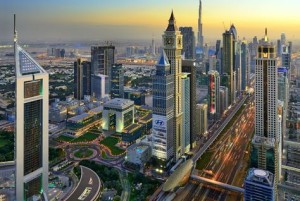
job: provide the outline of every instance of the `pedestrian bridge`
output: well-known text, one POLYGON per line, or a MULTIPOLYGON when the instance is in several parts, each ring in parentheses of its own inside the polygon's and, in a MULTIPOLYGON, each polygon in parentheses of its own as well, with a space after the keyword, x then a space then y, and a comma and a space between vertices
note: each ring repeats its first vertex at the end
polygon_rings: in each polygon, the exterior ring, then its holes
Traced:
POLYGON ((234 186, 224 183, 210 179, 198 176, 199 175, 191 175, 190 178, 191 179, 195 181, 197 181, 201 183, 205 183, 211 185, 217 186, 218 187, 222 187, 220 188, 224 189, 237 192, 244 193, 244 189, 239 187, 234 186))

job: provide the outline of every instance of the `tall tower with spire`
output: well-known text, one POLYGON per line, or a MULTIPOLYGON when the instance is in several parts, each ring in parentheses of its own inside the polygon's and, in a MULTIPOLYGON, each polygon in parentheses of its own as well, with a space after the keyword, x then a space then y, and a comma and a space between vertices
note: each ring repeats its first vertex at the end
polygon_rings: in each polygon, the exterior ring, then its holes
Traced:
POLYGON ((18 45, 17 38, 17 33, 14 29, 15 72, 16 76, 16 89, 15 93, 16 101, 16 124, 15 128, 16 136, 16 150, 15 154, 16 168, 16 180, 15 184, 16 188, 16 200, 47 200, 48 184, 48 113, 49 81, 48 74, 22 47, 18 45))
POLYGON ((181 80, 182 72, 182 60, 181 56, 182 46, 182 36, 179 30, 176 25, 176 21, 174 15, 172 11, 167 28, 164 33, 162 37, 163 37, 164 50, 169 61, 170 65, 170 71, 174 78, 174 88, 173 121, 173 147, 173 151, 168 159, 174 158, 175 161, 178 160, 181 154, 182 138, 181 140, 182 132, 182 84, 181 80))
POLYGON ((203 40, 202 25, 202 1, 200 0, 199 9, 198 24, 198 39, 197 46, 201 48, 203 48, 203 40))

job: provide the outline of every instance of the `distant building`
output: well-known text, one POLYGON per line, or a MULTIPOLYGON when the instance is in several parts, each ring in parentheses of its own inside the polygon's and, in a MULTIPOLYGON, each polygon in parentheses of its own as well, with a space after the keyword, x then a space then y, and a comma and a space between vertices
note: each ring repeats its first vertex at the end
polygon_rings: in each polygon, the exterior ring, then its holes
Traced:
POLYGON ((109 96, 109 79, 107 75, 97 74, 93 75, 92 75, 91 95, 97 99, 98 100, 103 99, 105 97, 109 96))
POLYGON ((244 196, 244 200, 247 201, 255 201, 253 200, 262 201, 275 201, 274 175, 271 172, 259 169, 251 168, 248 172, 244 182, 244 190, 245 188, 244 196))
POLYGON ((111 69, 111 77, 110 82, 111 80, 110 86, 111 86, 110 90, 111 98, 124 98, 124 69, 122 64, 113 64, 112 68, 111 69))
POLYGON ((195 59, 195 39, 194 32, 192 28, 193 27, 180 27, 179 30, 180 30, 183 37, 182 38, 183 41, 182 42, 183 46, 182 53, 183 54, 185 59, 195 59))
POLYGON ((246 41, 243 41, 241 44, 241 90, 244 91, 245 91, 247 86, 249 85, 250 71, 250 56, 246 41))
POLYGON ((220 115, 221 115, 227 110, 229 105, 228 104, 228 91, 227 87, 223 86, 220 86, 220 115))
POLYGON ((141 92, 138 91, 126 90, 124 92, 124 97, 125 99, 129 99, 135 102, 133 103, 136 105, 145 105, 145 94, 141 92))
POLYGON ((208 72, 209 85, 208 86, 208 111, 210 118, 216 120, 219 118, 220 114, 220 88, 220 77, 218 72, 214 70, 212 70, 208 72))
POLYGON ((91 62, 85 61, 79 58, 75 63, 74 61, 74 97, 79 100, 83 99, 84 95, 91 95, 91 62))
POLYGON ((107 75, 109 80, 109 84, 108 88, 110 93, 111 68, 115 62, 115 46, 109 45, 106 46, 92 46, 91 49, 91 58, 92 74, 96 75, 98 74, 107 75))
POLYGON ((64 122, 67 118, 67 107, 56 104, 58 103, 53 103, 51 107, 49 109, 49 122, 53 123, 57 123, 64 122))
POLYGON ((208 125, 207 113, 208 109, 207 108, 207 104, 197 104, 196 109, 196 132, 199 138, 201 136, 205 136, 207 135, 208 125))
POLYGON ((131 163, 139 165, 143 167, 146 162, 149 161, 152 155, 151 150, 151 146, 147 145, 149 144, 141 143, 137 143, 132 145, 127 148, 126 160, 131 163))
POLYGON ((190 97, 190 78, 188 77, 189 73, 182 73, 182 101, 183 115, 182 134, 182 138, 181 136, 182 142, 182 154, 189 152, 190 150, 191 144, 190 146, 191 140, 191 133, 190 135, 191 128, 190 130, 191 124, 190 114, 191 112, 191 107, 190 102, 191 104, 190 97))
POLYGON ((120 133, 122 133, 123 129, 134 123, 134 113, 135 115, 134 108, 134 102, 130 100, 118 98, 116 98, 104 103, 103 117, 102 115, 103 121, 102 126, 103 130, 114 131, 120 133))

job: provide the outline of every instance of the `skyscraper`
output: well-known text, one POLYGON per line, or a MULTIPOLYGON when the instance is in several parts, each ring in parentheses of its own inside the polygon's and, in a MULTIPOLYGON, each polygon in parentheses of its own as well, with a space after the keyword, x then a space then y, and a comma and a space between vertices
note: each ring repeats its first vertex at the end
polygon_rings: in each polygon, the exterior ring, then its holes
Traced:
POLYGON ((79 100, 82 99, 83 99, 84 95, 91 95, 91 62, 85 61, 84 61, 80 58, 75 62, 74 63, 74 97, 79 100))
POLYGON ((266 30, 264 41, 259 45, 255 71, 255 108, 255 135, 252 141, 252 145, 251 162, 252 166, 261 169, 271 171, 275 176, 275 183, 277 185, 279 169, 278 164, 280 150, 279 149, 280 145, 279 122, 279 117, 277 113, 278 107, 278 91, 277 78, 276 55, 275 49, 273 45, 269 43, 266 30))
POLYGON ((92 73, 93 75, 98 74, 107 75, 109 80, 109 84, 108 88, 110 92, 110 90, 111 70, 112 66, 115 62, 115 46, 109 45, 105 46, 92 46, 91 49, 91 63, 92 73))
POLYGON ((208 123, 207 114, 207 104, 198 104, 197 103, 195 112, 196 120, 196 133, 199 137, 203 136, 207 136, 208 123))
POLYGON ((181 149, 182 143, 180 137, 182 133, 182 94, 181 92, 182 88, 181 83, 182 61, 181 55, 182 45, 182 36, 176 25, 176 21, 172 10, 172 12, 169 21, 168 27, 167 28, 163 35, 163 39, 164 49, 170 64, 171 73, 174 77, 174 131, 173 136, 174 134, 173 143, 174 143, 173 156, 175 157, 175 161, 177 161, 181 155, 181 149))
POLYGON ((108 88, 109 84, 109 80, 107 75, 97 74, 96 75, 92 75, 91 80, 92 78, 91 84, 92 82, 91 89, 91 95, 97 99, 99 100, 105 97, 108 97, 109 93, 109 89, 108 88))
POLYGON ((182 127, 183 125, 182 132, 182 154, 188 153, 190 151, 191 143, 190 145, 191 140, 191 136, 190 132, 191 128, 191 118, 190 120, 191 107, 190 102, 191 104, 190 97, 190 80, 189 73, 182 73, 182 98, 183 118, 183 122, 182 127))
POLYGON ((198 21, 198 36, 197 40, 198 38, 197 46, 201 48, 203 48, 203 41, 204 41, 203 37, 202 22, 202 1, 200 0, 199 5, 198 21))
POLYGON ((182 72, 187 73, 188 73, 188 75, 190 83, 190 98, 189 96, 190 104, 190 128, 190 143, 192 149, 195 145, 196 136, 196 120, 195 113, 197 101, 196 98, 196 71, 195 60, 182 60, 182 72))
POLYGON ((124 96, 124 69, 122 64, 113 64, 112 68, 111 69, 111 98, 123 98, 124 96))
POLYGON ((159 59, 156 65, 156 73, 153 77, 153 98, 152 133, 152 152, 153 156, 160 160, 164 169, 170 164, 170 158, 172 158, 174 154, 174 104, 174 77, 171 71, 169 60, 167 56, 163 50, 159 59))
POLYGON ((234 64, 233 59, 234 59, 233 55, 234 51, 233 44, 233 35, 231 31, 225 31, 225 33, 223 33, 223 40, 222 59, 222 69, 223 67, 222 73, 223 71, 222 78, 222 85, 227 87, 228 89, 228 104, 230 105, 234 103, 234 75, 233 66, 234 64))
POLYGON ((48 190, 48 114, 49 82, 48 73, 24 50, 17 44, 17 35, 15 30, 14 42, 15 60, 16 88, 16 125, 15 129, 16 133, 16 152, 15 156, 16 164, 16 200, 37 200, 47 196, 48 190))
POLYGON ((275 184, 274 180, 274 176, 271 172, 259 169, 251 168, 248 172, 244 182, 244 190, 245 188, 244 199, 246 201, 275 201, 275 195, 274 184, 275 184))
POLYGON ((241 89, 242 91, 246 90, 246 86, 247 87, 249 83, 250 71, 250 57, 249 52, 246 41, 242 41, 241 46, 241 89))
POLYGON ((212 70, 208 72, 208 78, 209 82, 208 89, 208 110, 210 118, 216 120, 219 118, 220 114, 220 90, 220 77, 218 72, 214 70, 212 70))
POLYGON ((180 27, 179 30, 180 30, 183 37, 182 42, 183 47, 182 54, 183 54, 185 59, 195 59, 195 41, 194 30, 193 32, 192 27, 180 27))

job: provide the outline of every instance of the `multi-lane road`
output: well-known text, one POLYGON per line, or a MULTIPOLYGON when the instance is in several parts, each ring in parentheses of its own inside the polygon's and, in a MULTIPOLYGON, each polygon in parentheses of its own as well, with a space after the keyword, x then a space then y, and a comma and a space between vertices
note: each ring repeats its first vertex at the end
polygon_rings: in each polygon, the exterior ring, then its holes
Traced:
MULTIPOLYGON (((208 178, 225 183, 235 185, 234 181, 237 174, 242 168, 244 156, 248 154, 246 150, 251 140, 254 129, 254 107, 248 104, 243 111, 240 116, 236 121, 234 125, 226 132, 220 140, 209 149, 209 151, 213 152, 212 158, 204 170, 199 172, 200 176, 208 178)), ((190 181, 186 186, 175 199, 177 201, 185 200, 189 201, 196 200, 202 201, 226 200, 228 193, 228 191, 216 188, 216 187, 197 183, 196 181, 190 181)), ((235 200, 239 200, 240 195, 236 194, 235 200)), ((254 99, 250 98, 250 102, 254 99)))

